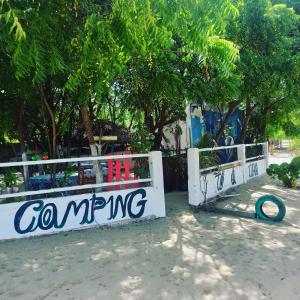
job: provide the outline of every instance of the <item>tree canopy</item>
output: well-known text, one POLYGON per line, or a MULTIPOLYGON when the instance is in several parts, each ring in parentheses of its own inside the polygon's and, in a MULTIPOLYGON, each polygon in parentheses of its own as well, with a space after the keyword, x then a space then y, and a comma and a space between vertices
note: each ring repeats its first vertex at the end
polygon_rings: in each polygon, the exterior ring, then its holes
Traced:
MULTIPOLYGON (((109 119, 114 123, 131 129, 144 127, 140 132, 147 132, 153 136, 152 149, 159 149, 163 136, 163 126, 184 117, 187 104, 199 99, 227 113, 228 118, 238 107, 244 111, 244 125, 241 140, 268 135, 272 126, 288 128, 283 120, 292 112, 293 105, 299 107, 299 18, 295 11, 299 9, 297 1, 243 0, 236 1, 226 0, 201 0, 171 1, 165 0, 130 0, 36 1, 0 0, 0 99, 2 106, 0 113, 0 143, 14 138, 20 141, 22 149, 29 148, 48 152, 55 158, 58 144, 67 144, 79 129, 84 128, 93 154, 95 144, 93 126, 97 119, 109 119), (266 116, 266 122, 261 122, 260 129, 252 123, 261 116, 266 116)), ((216 137, 217 142, 224 133, 228 119, 226 117, 216 137)))

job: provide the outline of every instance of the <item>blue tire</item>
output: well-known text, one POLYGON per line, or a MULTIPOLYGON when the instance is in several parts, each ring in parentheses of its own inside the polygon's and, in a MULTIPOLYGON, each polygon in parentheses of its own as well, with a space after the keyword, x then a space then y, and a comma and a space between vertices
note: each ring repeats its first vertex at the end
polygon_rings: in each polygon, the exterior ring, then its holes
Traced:
POLYGON ((286 209, 284 204, 282 200, 279 198, 273 195, 266 195, 259 198, 256 203, 255 206, 256 213, 258 218, 262 220, 266 220, 271 221, 278 222, 282 221, 286 214, 286 209), (269 201, 272 202, 277 206, 279 210, 277 215, 275 216, 269 216, 264 213, 263 208, 264 203, 269 201))

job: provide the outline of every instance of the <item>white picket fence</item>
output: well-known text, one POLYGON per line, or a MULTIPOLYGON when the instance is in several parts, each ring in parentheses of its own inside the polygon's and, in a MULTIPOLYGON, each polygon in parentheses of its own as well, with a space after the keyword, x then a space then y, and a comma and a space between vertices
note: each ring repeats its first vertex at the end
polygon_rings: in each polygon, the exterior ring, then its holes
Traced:
POLYGON ((189 204, 192 206, 201 206, 208 200, 213 198, 229 189, 233 188, 246 182, 251 179, 264 174, 268 165, 268 143, 261 143, 257 144, 246 144, 202 149, 192 148, 188 150, 188 182, 189 204), (225 151, 234 151, 235 148, 237 152, 237 160, 232 162, 201 169, 199 154, 204 152, 225 151), (260 145, 263 149, 263 154, 255 157, 246 158, 246 148, 255 147, 260 145))
POLYGON ((4 204, 0 204, 0 240, 11 239, 55 233, 61 231, 75 230, 102 225, 107 225, 126 221, 152 218, 165 217, 165 200, 164 193, 162 159, 161 152, 155 151, 148 154, 121 155, 62 159, 18 162, 0 163, 0 173, 2 168, 23 167, 53 164, 103 161, 130 158, 128 159, 144 158, 148 159, 150 174, 150 178, 91 184, 87 184, 46 189, 35 191, 24 191, 16 193, 0 195, 0 200, 19 197, 35 196, 39 195, 38 199, 4 204), (136 183, 148 183, 149 186, 134 188, 126 188, 118 190, 98 192, 99 188, 124 185, 136 183), (72 191, 88 190, 95 189, 95 192, 89 192, 89 193, 48 198, 42 196, 46 194, 59 193, 64 193, 72 191))

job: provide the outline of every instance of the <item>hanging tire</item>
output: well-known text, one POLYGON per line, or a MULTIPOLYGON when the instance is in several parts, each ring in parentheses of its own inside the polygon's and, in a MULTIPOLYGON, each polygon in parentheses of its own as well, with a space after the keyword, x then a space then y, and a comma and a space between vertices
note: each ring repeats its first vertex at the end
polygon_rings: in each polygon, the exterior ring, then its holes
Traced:
POLYGON ((282 221, 285 216, 286 212, 286 209, 284 204, 282 200, 279 198, 273 195, 264 195, 258 199, 255 205, 255 207, 256 213, 258 218, 262 220, 266 220, 271 221, 278 222, 282 221), (277 215, 275 216, 268 216, 263 210, 263 205, 269 201, 277 205, 278 209, 279 210, 277 215))

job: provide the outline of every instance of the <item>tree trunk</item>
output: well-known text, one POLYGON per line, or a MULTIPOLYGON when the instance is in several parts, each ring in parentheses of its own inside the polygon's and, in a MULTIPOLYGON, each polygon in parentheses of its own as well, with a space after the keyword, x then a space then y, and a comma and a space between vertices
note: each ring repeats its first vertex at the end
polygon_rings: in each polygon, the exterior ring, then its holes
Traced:
MULTIPOLYGON (((83 124, 86 132, 92 156, 98 156, 97 147, 94 138, 91 122, 89 113, 87 107, 81 107, 81 112, 83 124)), ((96 175, 96 183, 100 183, 104 181, 103 180, 102 170, 100 166, 98 161, 93 161, 94 171, 96 175)))
POLYGON ((263 114, 261 122, 259 136, 261 137, 265 137, 266 133, 267 121, 267 114, 263 114))
MULTIPOLYGON (((25 140, 24 118, 25 98, 21 96, 20 98, 19 96, 19 105, 18 124, 18 134, 20 143, 20 147, 22 159, 22 161, 27 161, 26 149, 25 140)), ((26 188, 28 185, 28 181, 29 175, 28 170, 28 166, 23 166, 23 169, 24 181, 26 188)))
POLYGON ((56 140, 57 136, 56 131, 56 126, 54 113, 52 109, 49 104, 48 100, 43 88, 41 86, 40 89, 40 93, 43 101, 47 109, 50 116, 51 121, 52 133, 52 153, 51 158, 55 159, 56 157, 56 140))
POLYGON ((239 106, 240 105, 240 101, 233 101, 229 103, 229 107, 226 115, 224 120, 223 120, 220 128, 217 133, 215 139, 215 141, 218 145, 219 140, 220 140, 224 133, 224 131, 228 123, 230 118, 235 111, 239 106))
POLYGON ((24 111, 25 101, 24 97, 19 97, 19 104, 18 121, 18 134, 20 143, 21 153, 23 153, 24 152, 26 147, 25 146, 24 129, 24 111))
MULTIPOLYGON (((51 125, 52 131, 52 145, 49 147, 53 146, 51 150, 50 148, 51 153, 50 157, 53 159, 57 158, 56 157, 56 139, 57 135, 56 130, 56 126, 54 113, 49 103, 45 92, 42 86, 40 86, 40 92, 41 98, 50 116, 51 125)), ((51 164, 51 177, 52 187, 55 187, 56 185, 56 164, 51 164)))
POLYGON ((268 116, 271 111, 270 105, 268 100, 266 100, 264 104, 263 110, 262 112, 262 116, 261 123, 259 127, 259 134, 261 137, 265 137, 266 133, 267 124, 267 120, 268 116))
POLYGON ((240 143, 243 144, 245 143, 246 135, 247 131, 247 127, 248 127, 251 115, 251 113, 254 108, 253 106, 251 109, 251 105, 250 98, 247 98, 246 101, 246 109, 243 120, 243 125, 240 136, 240 143))
POLYGON ((240 139, 240 143, 243 144, 245 143, 246 136, 247 130, 247 128, 249 124, 250 118, 250 114, 245 114, 243 121, 243 127, 241 131, 240 139))
POLYGON ((154 135, 154 143, 152 149, 154 151, 159 151, 160 149, 163 137, 163 128, 158 128, 158 130, 154 135))
POLYGON ((145 110, 144 112, 145 124, 147 127, 149 132, 153 134, 155 134, 154 129, 154 121, 150 111, 149 110, 145 110))

